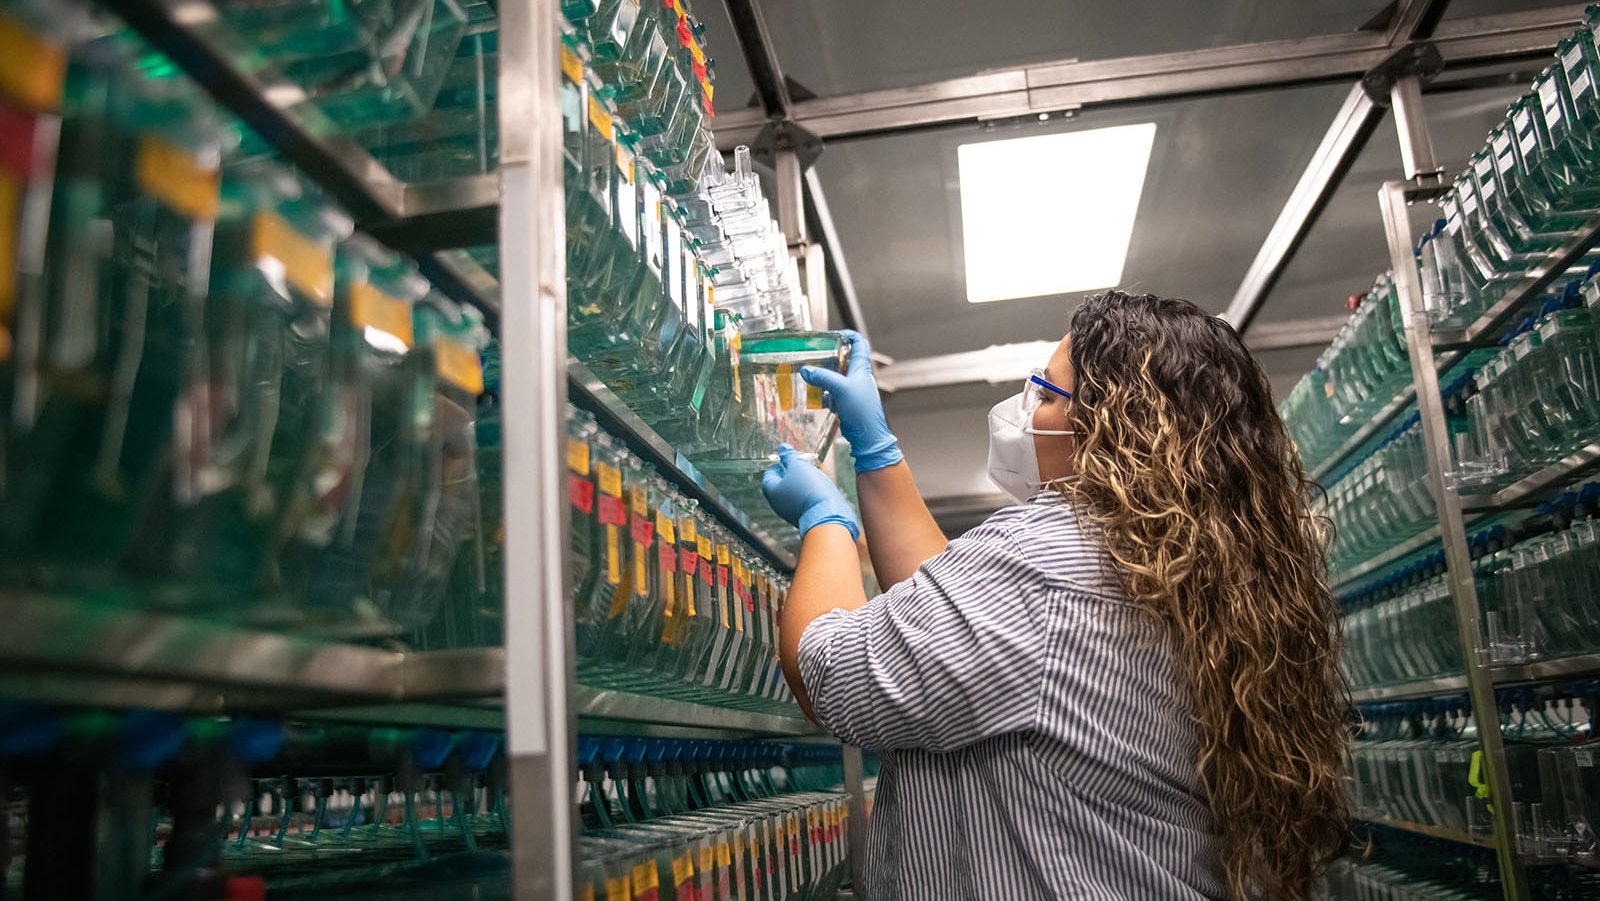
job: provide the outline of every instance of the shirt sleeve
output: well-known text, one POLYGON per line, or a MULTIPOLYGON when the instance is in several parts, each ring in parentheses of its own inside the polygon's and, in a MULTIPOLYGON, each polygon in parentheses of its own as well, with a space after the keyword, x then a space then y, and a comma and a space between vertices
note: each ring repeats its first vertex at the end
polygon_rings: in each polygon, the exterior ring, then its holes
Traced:
POLYGON ((920 749, 938 752, 954 750, 996 735, 1031 729, 1037 718, 1046 652, 1045 583, 1037 569, 1028 563, 1007 526, 992 519, 925 563, 914 576, 854 611, 834 610, 814 620, 803 633, 799 648, 799 669, 818 722, 846 743, 873 750, 920 749))

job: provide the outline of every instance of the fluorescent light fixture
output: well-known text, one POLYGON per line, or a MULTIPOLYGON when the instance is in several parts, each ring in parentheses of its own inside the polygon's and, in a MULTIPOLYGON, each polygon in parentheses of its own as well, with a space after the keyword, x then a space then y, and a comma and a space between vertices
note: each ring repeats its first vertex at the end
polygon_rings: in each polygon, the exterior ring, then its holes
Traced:
POLYGON ((961 145, 958 151, 968 301, 974 303, 1042 296, 1111 287, 1120 283, 1156 131, 1155 123, 1141 124, 961 145))

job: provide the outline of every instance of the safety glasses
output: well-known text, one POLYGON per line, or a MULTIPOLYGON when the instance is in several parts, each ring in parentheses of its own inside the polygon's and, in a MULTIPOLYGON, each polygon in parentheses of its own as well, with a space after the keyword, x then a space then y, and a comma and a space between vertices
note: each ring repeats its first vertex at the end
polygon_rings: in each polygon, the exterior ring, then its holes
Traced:
POLYGON ((1023 395, 1024 409, 1030 411, 1037 408, 1045 399, 1045 392, 1049 392, 1067 399, 1072 399, 1072 394, 1044 378, 1044 370, 1037 368, 1032 371, 1024 384, 1023 395))

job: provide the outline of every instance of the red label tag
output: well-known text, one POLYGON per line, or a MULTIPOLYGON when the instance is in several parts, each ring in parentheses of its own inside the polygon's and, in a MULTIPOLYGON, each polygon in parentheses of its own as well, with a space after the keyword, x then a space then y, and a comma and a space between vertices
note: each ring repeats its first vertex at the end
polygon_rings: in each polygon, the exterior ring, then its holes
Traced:
POLYGON ((746 612, 755 613, 755 607, 752 595, 746 594, 744 600, 744 605, 746 612))
POLYGON ((684 883, 677 886, 676 895, 677 901, 698 901, 696 887, 690 883, 684 883))
POLYGON ((16 174, 20 180, 27 180, 33 166, 34 144, 34 133, 37 117, 33 114, 0 100, 0 168, 16 174))
POLYGON ((692 573, 696 571, 698 564, 698 552, 695 550, 685 548, 680 551, 681 563, 682 570, 686 573, 692 573))
POLYGON ((620 526, 625 524, 626 518, 621 498, 603 494, 599 499, 598 514, 599 522, 605 525, 620 526))
POLYGON ((699 562, 699 576, 702 582, 708 585, 712 584, 713 579, 712 574, 712 568, 709 560, 702 558, 699 562))
POLYGON ((662 571, 670 573, 676 573, 678 569, 677 562, 677 556, 672 548, 666 545, 662 545, 658 550, 659 566, 662 571))
POLYGON ((725 588, 728 586, 729 578, 729 568, 725 566, 718 566, 716 572, 716 579, 718 587, 725 588))
POLYGON ((569 496, 571 505, 578 510, 587 515, 593 511, 595 487, 593 483, 582 477, 575 474, 569 474, 569 496))
POLYGON ((654 524, 645 516, 634 516, 631 528, 631 535, 634 542, 643 545, 648 545, 652 543, 654 532, 654 524))

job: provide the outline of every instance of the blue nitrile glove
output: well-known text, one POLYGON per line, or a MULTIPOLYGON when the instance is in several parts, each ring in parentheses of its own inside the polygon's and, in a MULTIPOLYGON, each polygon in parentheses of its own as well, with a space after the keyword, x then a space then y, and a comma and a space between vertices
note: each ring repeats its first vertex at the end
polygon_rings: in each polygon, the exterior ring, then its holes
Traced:
POLYGON ((763 491, 770 505, 779 516, 799 529, 802 536, 812 528, 825 523, 837 523, 845 526, 855 538, 859 538, 860 530, 855 514, 835 483, 814 464, 786 444, 779 446, 779 460, 765 471, 762 478, 763 491))
POLYGON ((851 352, 847 370, 844 374, 813 366, 802 367, 801 375, 805 381, 824 390, 823 404, 838 415, 842 434, 850 444, 857 474, 886 468, 904 459, 894 435, 890 433, 878 389, 873 374, 870 345, 866 338, 853 330, 845 330, 841 333, 850 341, 851 352))

